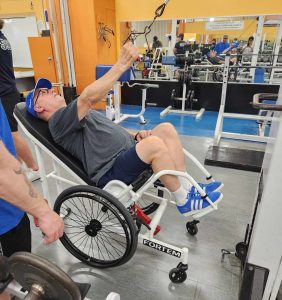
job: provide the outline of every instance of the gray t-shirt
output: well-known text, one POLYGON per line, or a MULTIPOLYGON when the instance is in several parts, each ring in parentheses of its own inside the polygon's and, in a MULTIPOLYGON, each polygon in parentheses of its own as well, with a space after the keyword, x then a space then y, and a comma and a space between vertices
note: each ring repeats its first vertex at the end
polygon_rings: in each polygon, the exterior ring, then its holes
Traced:
POLYGON ((117 156, 135 145, 134 140, 128 132, 120 126, 114 123, 105 117, 100 113, 94 110, 89 111, 85 118, 79 121, 77 113, 77 100, 73 100, 67 107, 59 109, 49 120, 49 128, 54 141, 75 157, 82 162, 84 169, 91 179, 97 184, 99 180, 112 166, 117 156))

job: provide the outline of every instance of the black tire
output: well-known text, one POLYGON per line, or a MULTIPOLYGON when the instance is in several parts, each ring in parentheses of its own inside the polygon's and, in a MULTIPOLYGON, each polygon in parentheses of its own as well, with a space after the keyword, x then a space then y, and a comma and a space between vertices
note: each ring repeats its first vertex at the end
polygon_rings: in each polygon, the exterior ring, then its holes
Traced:
POLYGON ((248 245, 244 242, 240 242, 236 244, 235 251, 235 255, 243 262, 245 262, 247 256, 248 250, 248 245))
POLYGON ((53 209, 64 218, 65 228, 64 234, 60 239, 65 248, 78 259, 87 264, 99 268, 106 268, 121 265, 127 262, 135 253, 138 241, 136 225, 129 211, 113 196, 107 192, 98 188, 90 186, 77 186, 67 189, 58 196, 53 209))
POLYGON ((186 224, 186 228, 189 234, 193 236, 197 234, 198 233, 198 229, 197 225, 192 222, 187 222, 186 224))
POLYGON ((169 277, 172 282, 175 283, 180 283, 184 282, 187 278, 187 274, 186 271, 185 271, 177 268, 173 268, 169 273, 169 277))

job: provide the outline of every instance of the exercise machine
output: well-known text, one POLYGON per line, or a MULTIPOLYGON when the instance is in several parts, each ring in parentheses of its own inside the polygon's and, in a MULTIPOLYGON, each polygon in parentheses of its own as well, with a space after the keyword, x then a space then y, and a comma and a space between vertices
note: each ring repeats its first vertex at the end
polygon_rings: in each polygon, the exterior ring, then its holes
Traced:
MULTIPOLYGON (((118 124, 125 120, 129 118, 139 118, 141 124, 147 124, 144 117, 145 109, 146 109, 147 91, 148 88, 159 88, 159 85, 155 84, 150 84, 146 83, 146 84, 135 83, 130 85, 129 81, 131 80, 134 75, 133 69, 129 68, 128 70, 123 73, 115 84, 113 90, 111 89, 108 93, 106 100, 106 114, 107 118, 113 121, 118 124), (141 111, 137 114, 122 114, 120 107, 120 88, 126 83, 129 87, 138 86, 142 89, 142 98, 141 111), (112 97, 114 97, 114 102, 112 98, 112 97)), ((96 80, 98 79, 108 72, 112 66, 110 65, 96 65, 96 80)))
POLYGON ((247 226, 244 241, 237 244, 235 252, 223 250, 223 254, 234 254, 242 261, 242 278, 240 286, 239 300, 243 300, 247 299, 254 300, 276 300, 278 292, 282 279, 282 220, 281 216, 282 206, 281 197, 282 189, 280 179, 279 181, 282 165, 281 155, 282 139, 282 90, 280 89, 277 104, 268 104, 262 103, 263 100, 256 96, 252 104, 258 109, 274 111, 275 116, 270 133, 272 140, 268 142, 266 152, 260 177, 260 182, 250 222, 247 226))
POLYGON ((167 114, 172 113, 188 115, 195 115, 196 119, 201 118, 205 110, 206 109, 202 108, 198 111, 193 110, 193 103, 198 101, 194 97, 194 93, 192 85, 192 71, 189 67, 193 61, 187 50, 185 56, 186 57, 179 57, 175 59, 175 57, 164 57, 162 63, 168 65, 175 65, 184 64, 183 69, 178 69, 178 79, 180 86, 181 84, 182 96, 178 97, 175 90, 172 90, 171 99, 171 104, 160 113, 160 117, 165 117, 167 114), (181 105, 181 109, 175 109, 178 105, 179 102, 181 105))
MULTIPOLYGON (((228 84, 228 80, 230 56, 226 54, 225 59, 220 107, 214 135, 213 146, 210 146, 206 155, 205 164, 210 165, 232 168, 258 172, 260 172, 264 155, 264 151, 244 149, 240 149, 229 147, 224 147, 220 145, 221 138, 265 143, 273 141, 272 137, 265 135, 265 128, 258 124, 257 129, 257 134, 246 134, 223 131, 223 123, 226 118, 258 121, 267 122, 271 122, 275 121, 275 118, 271 112, 264 116, 258 114, 250 115, 252 114, 231 113, 225 112, 226 104, 226 99, 228 84)), ((278 94, 257 94, 253 96, 254 100, 252 101, 257 101, 257 96, 261 101, 268 100, 276 101, 278 94)), ((237 68, 237 66, 233 66, 233 68, 237 68)), ((275 107, 270 105, 269 107, 275 107)))
POLYGON ((106 114, 107 118, 113 121, 114 121, 114 123, 118 124, 125 120, 129 118, 139 118, 139 123, 141 124, 145 124, 147 123, 144 117, 145 109, 146 109, 147 91, 148 88, 159 88, 159 84, 151 84, 147 83, 143 84, 139 83, 130 84, 130 83, 126 81, 127 82, 117 82, 114 86, 114 90, 110 90, 107 96, 106 101, 106 114), (125 114, 121 113, 120 104, 120 89, 125 83, 128 87, 132 87, 136 86, 140 87, 140 88, 142 92, 142 98, 141 111, 137 114, 125 114), (113 106, 113 102, 112 97, 114 97, 114 104, 113 106))

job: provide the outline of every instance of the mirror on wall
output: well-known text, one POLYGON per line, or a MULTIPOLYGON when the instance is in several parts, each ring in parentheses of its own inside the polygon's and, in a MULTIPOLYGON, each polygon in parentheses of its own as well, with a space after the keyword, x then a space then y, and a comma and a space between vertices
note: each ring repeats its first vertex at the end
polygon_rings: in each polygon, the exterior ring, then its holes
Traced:
MULTIPOLYGON (((140 52, 144 57, 145 62, 143 68, 147 65, 150 70, 146 73, 148 78, 159 78, 170 79, 175 77, 174 69, 163 65, 163 57, 176 55, 176 59, 180 56, 188 53, 192 57, 191 64, 224 64, 224 55, 229 52, 232 56, 231 63, 240 64, 246 66, 254 66, 258 64, 264 66, 282 65, 282 49, 281 45, 282 31, 282 15, 260 16, 217 17, 200 18, 177 20, 157 20, 153 25, 146 41, 144 35, 139 36, 135 41, 135 45, 139 48, 140 52), (179 43, 183 44, 185 50, 178 52, 179 43), (162 49, 158 52, 155 48, 162 49), (178 35, 182 35, 181 39, 178 35)), ((121 23, 121 40, 124 41, 130 31, 142 32, 146 26, 150 25, 150 21, 133 21, 121 23)), ((250 70, 243 70, 247 73, 242 80, 249 81, 252 75, 250 70)), ((271 69, 268 75, 269 82, 273 76, 271 69)), ((205 73, 205 79, 207 80, 211 78, 205 73)), ((175 65, 182 68, 184 66, 180 63, 175 65)), ((199 72, 196 74, 203 74, 204 72, 199 72)), ((203 81, 203 76, 199 78, 203 81)))
MULTIPOLYGON (((214 38, 218 43, 222 38, 224 34, 228 35, 228 39, 232 41, 235 39, 242 42, 247 41, 250 36, 254 36, 257 30, 258 18, 257 16, 249 16, 245 17, 220 17, 216 18, 214 17, 177 20, 177 34, 182 33, 184 34, 184 40, 192 43, 196 42, 198 44, 211 44, 214 38)), ((277 36, 277 30, 279 27, 279 22, 282 22, 282 16, 265 16, 262 37, 263 46, 268 50, 273 47, 277 36)), ((169 38, 172 32, 172 20, 157 20, 152 27, 152 31, 148 35, 149 44, 152 45, 154 36, 158 37, 164 47, 169 47, 170 38, 169 38)), ((134 21, 130 22, 125 22, 121 23, 121 35, 122 39, 124 41, 130 30, 140 31, 144 30, 144 27, 150 24, 150 21, 134 21), (128 30, 125 32, 124 27, 128 30)), ((138 48, 147 47, 144 36, 139 36, 136 41, 136 45, 138 48)))

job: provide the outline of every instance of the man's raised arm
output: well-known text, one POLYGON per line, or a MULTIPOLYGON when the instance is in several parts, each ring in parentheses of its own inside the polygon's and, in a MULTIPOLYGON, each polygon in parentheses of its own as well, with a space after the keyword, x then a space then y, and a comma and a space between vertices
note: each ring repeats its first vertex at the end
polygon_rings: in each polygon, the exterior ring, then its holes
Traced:
POLYGON ((110 89, 118 79, 132 64, 138 57, 138 52, 131 42, 126 44, 122 47, 120 55, 118 60, 116 64, 103 76, 85 88, 79 97, 77 102, 78 110, 78 116, 79 120, 83 119, 87 113, 91 106, 91 105, 100 100, 107 94, 110 89))

